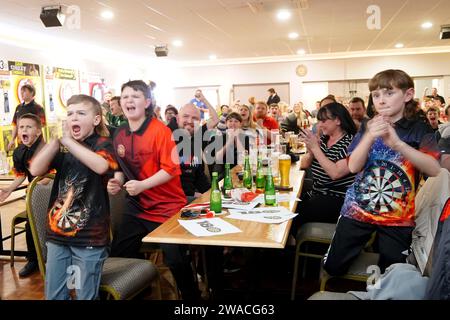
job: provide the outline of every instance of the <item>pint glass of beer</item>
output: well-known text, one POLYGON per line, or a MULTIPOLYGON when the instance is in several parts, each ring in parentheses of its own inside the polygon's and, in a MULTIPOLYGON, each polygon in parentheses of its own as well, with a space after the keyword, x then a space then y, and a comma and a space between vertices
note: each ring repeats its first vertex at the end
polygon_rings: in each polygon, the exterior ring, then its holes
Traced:
POLYGON ((291 163, 291 157, 287 154, 281 154, 279 157, 279 163, 280 183, 280 187, 284 187, 289 188, 290 186, 289 178, 291 163))

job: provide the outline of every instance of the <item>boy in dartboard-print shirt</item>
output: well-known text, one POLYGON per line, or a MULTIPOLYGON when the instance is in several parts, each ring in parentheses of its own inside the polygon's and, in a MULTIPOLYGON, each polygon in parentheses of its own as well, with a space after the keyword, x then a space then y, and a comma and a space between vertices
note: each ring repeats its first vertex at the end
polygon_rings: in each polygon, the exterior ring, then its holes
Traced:
POLYGON ((380 256, 379 266, 382 272, 391 264, 405 262, 405 253, 409 249, 415 224, 415 214, 414 199, 422 175, 435 177, 441 169, 437 160, 439 153, 431 127, 415 116, 414 91, 414 83, 410 76, 401 70, 385 70, 375 75, 369 82, 369 87, 377 114, 358 132, 348 150, 348 165, 351 173, 357 173, 354 182, 347 191, 333 239, 325 259, 324 269, 333 276, 344 274, 370 238, 373 232, 377 232, 377 245, 380 256))
POLYGON ((38 153, 31 163, 30 172, 37 176, 44 174, 50 168, 57 171, 51 193, 48 212, 47 237, 47 255, 45 285, 46 300, 70 300, 69 277, 73 274, 77 300, 95 300, 98 296, 103 265, 108 255, 110 240, 110 227, 109 202, 106 186, 108 179, 118 167, 114 158, 111 140, 103 120, 100 103, 96 99, 86 95, 74 95, 68 101, 67 120, 63 128, 63 137, 58 140, 53 140, 38 153))

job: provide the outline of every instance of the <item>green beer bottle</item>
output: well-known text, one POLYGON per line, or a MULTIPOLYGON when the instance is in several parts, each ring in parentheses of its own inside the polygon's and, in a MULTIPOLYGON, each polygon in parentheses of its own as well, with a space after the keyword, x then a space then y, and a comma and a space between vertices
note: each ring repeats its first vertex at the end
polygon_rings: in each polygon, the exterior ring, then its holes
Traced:
POLYGON ((244 187, 250 190, 252 189, 252 181, 253 177, 252 176, 252 172, 250 164, 249 156, 247 151, 245 151, 244 162, 244 166, 243 183, 244 187))
POLYGON ((223 186, 224 193, 224 197, 227 198, 231 198, 231 190, 233 189, 232 178, 231 180, 230 169, 230 165, 231 164, 227 163, 225 165, 225 174, 223 186))
POLYGON ((218 183, 218 173, 213 171, 212 175, 212 179, 210 197, 210 210, 215 212, 216 213, 221 213, 222 211, 222 201, 221 194, 218 183))
POLYGON ((276 193, 272 174, 271 170, 271 166, 269 165, 268 167, 265 184, 265 190, 264 195, 265 205, 268 206, 275 206, 276 204, 276 193))
POLYGON ((262 192, 264 191, 266 181, 264 174, 262 162, 262 158, 259 154, 257 161, 256 183, 256 190, 262 192))

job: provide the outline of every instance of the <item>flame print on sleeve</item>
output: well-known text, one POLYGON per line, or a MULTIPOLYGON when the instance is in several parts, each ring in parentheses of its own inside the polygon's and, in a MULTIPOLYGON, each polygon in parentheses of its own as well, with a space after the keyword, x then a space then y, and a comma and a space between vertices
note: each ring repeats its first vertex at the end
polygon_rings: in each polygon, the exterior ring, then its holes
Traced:
POLYGON ((115 160, 110 153, 104 150, 100 150, 95 153, 99 155, 103 158, 108 162, 109 168, 113 170, 117 170, 118 168, 118 164, 115 160))
POLYGON ((15 177, 24 177, 25 175, 25 173, 24 172, 20 172, 18 171, 14 168, 12 168, 13 173, 15 177))

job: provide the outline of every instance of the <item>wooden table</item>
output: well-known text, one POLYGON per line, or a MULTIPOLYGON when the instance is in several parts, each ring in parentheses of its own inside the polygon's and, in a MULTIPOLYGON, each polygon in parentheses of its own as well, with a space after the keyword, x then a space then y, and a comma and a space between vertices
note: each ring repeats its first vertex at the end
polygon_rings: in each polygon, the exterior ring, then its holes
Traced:
POLYGON ((9 174, 7 175, 4 174, 0 175, 0 181, 11 181, 15 179, 16 177, 13 175, 9 175, 9 174))
MULTIPOLYGON (((279 224, 268 224, 227 218, 227 214, 220 217, 239 228, 243 232, 207 237, 198 237, 193 235, 180 225, 178 221, 181 213, 178 213, 143 238, 142 242, 157 243, 188 244, 195 245, 222 246, 248 247, 269 248, 284 248, 289 235, 289 231, 291 226, 292 220, 279 224)), ((299 170, 299 161, 291 166, 290 175, 290 184, 293 188, 293 194, 300 196, 304 178, 304 171, 299 170)), ((284 206, 294 213, 297 206, 297 200, 284 203, 279 203, 278 206, 284 206)), ((201 203, 209 201, 209 190, 199 198, 192 203, 201 203)), ((235 186, 238 182, 237 173, 242 169, 236 166, 232 171, 233 182, 235 186)))
MULTIPOLYGON (((2 231, 2 227, 1 214, 4 209, 11 204, 12 205, 17 201, 24 201, 25 191, 28 185, 28 182, 24 182, 24 183, 17 187, 15 191, 13 191, 6 201, 0 203, 0 255, 5 255, 9 256, 12 252, 9 250, 5 250, 3 247, 3 242, 11 238, 11 235, 3 236, 2 231)), ((0 179, 0 188, 5 188, 9 186, 12 182, 5 179, 0 179)), ((28 253, 25 251, 15 250, 15 256, 24 256, 28 253)))

